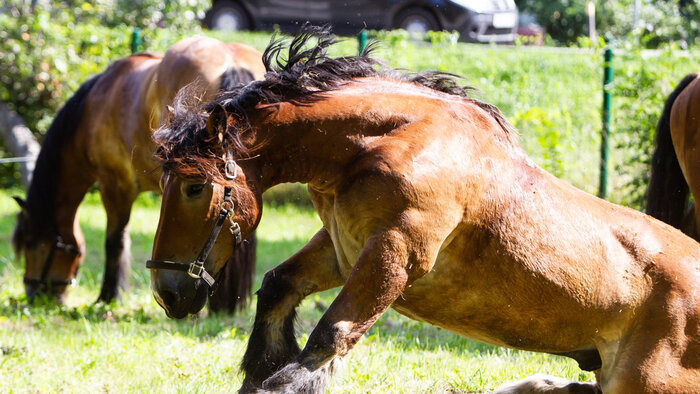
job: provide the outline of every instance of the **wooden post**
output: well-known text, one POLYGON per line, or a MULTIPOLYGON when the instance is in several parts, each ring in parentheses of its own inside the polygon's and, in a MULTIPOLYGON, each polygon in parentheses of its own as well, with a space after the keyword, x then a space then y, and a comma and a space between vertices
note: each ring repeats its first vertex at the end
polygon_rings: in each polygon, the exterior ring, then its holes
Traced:
POLYGON ((612 49, 608 47, 605 51, 604 58, 603 100, 602 115, 601 147, 600 150, 601 157, 600 168, 599 197, 605 199, 607 196, 607 166, 609 147, 609 142, 610 106, 611 96, 610 92, 612 83, 612 65, 613 53, 612 49))

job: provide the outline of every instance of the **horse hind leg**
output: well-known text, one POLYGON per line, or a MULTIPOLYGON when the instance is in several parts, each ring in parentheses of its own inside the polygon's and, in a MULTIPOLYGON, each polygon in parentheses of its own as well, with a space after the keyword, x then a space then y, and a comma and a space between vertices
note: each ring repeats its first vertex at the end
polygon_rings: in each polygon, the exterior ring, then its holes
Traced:
POLYGON ((495 394, 536 394, 540 393, 555 394, 600 394, 602 392, 598 384, 593 382, 571 382, 565 379, 557 377, 541 374, 537 374, 522 380, 505 384, 496 388, 493 392, 495 394))
POLYGON ((245 376, 240 392, 257 392, 264 381, 297 356, 300 351, 294 332, 295 309, 305 297, 313 293, 342 285, 342 279, 337 270, 337 262, 335 252, 327 231, 322 228, 306 246, 289 259, 267 273, 257 294, 257 309, 253 328, 241 366, 245 376))
POLYGON ((119 225, 117 230, 108 231, 105 242, 106 262, 103 283, 98 300, 107 303, 119 298, 121 290, 127 289, 128 283, 128 277, 130 270, 130 259, 131 261, 130 246, 131 243, 127 224, 119 225))

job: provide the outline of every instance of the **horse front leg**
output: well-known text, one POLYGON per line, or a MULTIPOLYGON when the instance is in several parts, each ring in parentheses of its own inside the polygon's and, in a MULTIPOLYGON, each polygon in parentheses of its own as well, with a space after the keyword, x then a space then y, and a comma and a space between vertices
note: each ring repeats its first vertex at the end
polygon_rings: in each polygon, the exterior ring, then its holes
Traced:
POLYGON ((315 393, 323 390, 337 362, 350 351, 361 337, 399 296, 403 291, 406 285, 428 272, 435 257, 431 254, 417 259, 416 254, 409 250, 407 237, 397 231, 387 231, 370 238, 360 255, 358 260, 343 288, 312 332, 304 349, 294 361, 263 382, 263 389, 273 392, 315 393))
POLYGON ((267 273, 257 294, 257 309, 253 328, 241 366, 245 376, 240 392, 252 392, 257 390, 264 380, 268 378, 298 355, 300 351, 294 332, 295 309, 303 299, 310 294, 339 286, 344 282, 339 272, 335 251, 328 232, 322 227, 302 249, 283 263, 267 273))
POLYGON ((115 184, 103 185, 101 182, 100 187, 104 206, 107 214, 107 224, 105 244, 106 263, 102 288, 97 301, 110 302, 118 298, 120 290, 127 288, 131 256, 130 251, 130 237, 128 231, 128 224, 133 203, 137 195, 136 187, 120 188, 115 188, 115 184))

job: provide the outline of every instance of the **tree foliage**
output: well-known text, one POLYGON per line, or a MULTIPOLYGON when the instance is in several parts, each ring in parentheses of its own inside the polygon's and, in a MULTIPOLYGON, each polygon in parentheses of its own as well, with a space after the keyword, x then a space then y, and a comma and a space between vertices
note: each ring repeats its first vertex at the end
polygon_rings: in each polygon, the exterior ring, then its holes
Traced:
MULTIPOLYGON (((677 42, 681 47, 700 44, 700 5, 697 0, 671 0, 639 1, 638 18, 635 25, 634 0, 595 0, 595 21, 597 33, 607 41, 631 41, 644 48, 656 48, 665 43, 677 42)), ((520 11, 534 14, 539 24, 545 27, 549 35, 557 41, 564 44, 576 43, 580 36, 588 35, 588 26, 585 0, 564 0, 550 1, 528 0, 515 0, 520 11)))
POLYGON ((197 17, 203 14, 204 2, 199 0, 143 0, 137 1, 115 0, 37 2, 33 8, 28 0, 7 0, 0 16, 0 100, 6 103, 23 117, 29 128, 40 134, 47 128, 52 116, 65 100, 89 75, 103 71, 110 62, 130 53, 131 34, 134 28, 141 28, 145 33, 145 40, 158 41, 164 35, 196 31, 198 27, 197 17), (156 31, 157 26, 163 27, 156 31))
MULTIPOLYGON (((129 55, 132 33, 135 28, 141 29, 146 48, 160 51, 183 35, 192 34, 199 31, 198 18, 202 17, 207 1, 201 0, 150 0, 36 1, 34 7, 30 0, 5 0, 0 7, 0 100, 23 118, 25 123, 39 140, 48 127, 53 116, 77 87, 91 75, 102 72, 112 60, 129 55)), ((16 165, 1 165, 0 170, 0 184, 5 185, 15 184, 19 178, 16 165)), ((5 156, 4 149, 0 140, 0 157, 5 156)))

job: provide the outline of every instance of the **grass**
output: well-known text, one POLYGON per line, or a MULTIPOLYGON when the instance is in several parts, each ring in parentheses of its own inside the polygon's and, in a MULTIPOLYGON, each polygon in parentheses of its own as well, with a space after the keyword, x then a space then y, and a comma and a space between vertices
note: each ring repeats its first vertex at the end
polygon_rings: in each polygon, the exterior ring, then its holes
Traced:
MULTIPOLYGON (((11 197, 13 191, 0 190, 0 349, 0 392, 138 392, 215 393, 236 391, 241 381, 238 365, 244 351, 254 315, 254 305, 235 316, 209 314, 205 311, 194 317, 176 321, 168 319, 152 298, 144 262, 151 250, 151 242, 158 218, 158 197, 142 194, 134 208, 131 225, 133 259, 130 289, 118 304, 94 304, 100 288, 103 266, 104 215, 98 194, 89 194, 80 209, 81 224, 87 237, 88 251, 77 286, 69 291, 66 306, 26 305, 21 278, 24 268, 13 257, 8 243, 17 209, 11 197)), ((345 360, 345 370, 335 376, 328 388, 330 393, 350 393, 481 392, 490 390, 501 383, 538 373, 546 373, 579 380, 591 379, 592 375, 579 370, 575 362, 560 357, 499 348, 457 336, 423 323, 412 321, 390 310, 370 330, 345 360)), ((300 248, 321 225, 313 210, 287 204, 275 206, 267 205, 259 229, 259 245, 255 287, 259 287, 263 274, 300 248)), ((322 305, 330 305, 337 289, 308 297, 299 308, 299 340, 302 347, 323 310, 322 305)))

